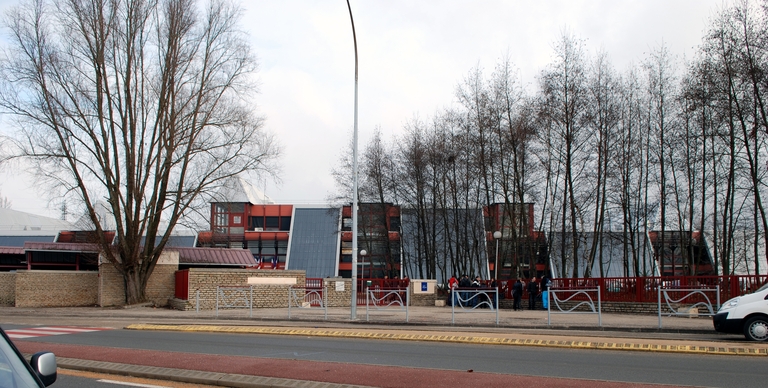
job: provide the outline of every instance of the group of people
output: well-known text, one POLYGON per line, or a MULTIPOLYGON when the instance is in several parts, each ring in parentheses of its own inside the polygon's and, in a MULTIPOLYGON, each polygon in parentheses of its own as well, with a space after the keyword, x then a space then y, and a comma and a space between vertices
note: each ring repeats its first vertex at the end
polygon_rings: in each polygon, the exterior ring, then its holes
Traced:
POLYGON ((515 311, 522 310, 521 301, 524 289, 527 289, 529 302, 528 307, 529 310, 536 310, 536 300, 541 290, 543 303, 546 310, 547 306, 547 297, 546 293, 548 292, 551 281, 546 275, 538 282, 536 277, 531 278, 528 283, 524 286, 522 279, 518 278, 512 287, 513 304, 513 308, 515 311))
POLYGON ((477 306, 482 302, 488 300, 493 307, 496 308, 496 300, 495 295, 472 295, 468 292, 454 292, 452 291, 458 288, 486 288, 497 289, 497 284, 495 279, 492 279, 486 286, 479 275, 472 279, 464 273, 458 280, 454 275, 450 278, 448 283, 449 291, 453 296, 449 300, 449 305, 461 305, 469 307, 477 306))
MULTIPOLYGON (((537 298, 541 293, 543 304, 543 308, 547 309, 547 295, 551 282, 548 276, 544 275, 539 281, 536 277, 531 278, 525 285, 521 278, 517 278, 515 283, 512 286, 513 308, 515 311, 522 310, 521 300, 525 289, 528 294, 528 310, 536 310, 537 298)), ((475 288, 485 287, 479 275, 472 280, 467 275, 463 275, 459 278, 452 276, 448 282, 449 291, 452 296, 449 300, 449 305, 464 305, 463 302, 467 302, 466 306, 473 307, 478 304, 479 298, 470 296, 468 292, 452 292, 456 289, 475 288)), ((498 290, 496 279, 491 279, 489 287, 498 290)), ((496 309, 496 302, 495 298, 491 298, 491 303, 496 309)), ((498 296, 503 297, 503 293, 498 296)))

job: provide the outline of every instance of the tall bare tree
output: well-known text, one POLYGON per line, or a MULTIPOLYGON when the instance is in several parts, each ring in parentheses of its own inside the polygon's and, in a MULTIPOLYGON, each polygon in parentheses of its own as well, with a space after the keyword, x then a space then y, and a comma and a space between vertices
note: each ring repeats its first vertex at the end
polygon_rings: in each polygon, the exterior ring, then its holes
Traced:
POLYGON ((560 148, 554 152, 558 154, 558 164, 562 169, 563 183, 562 198, 560 204, 562 212, 559 219, 562 238, 561 257, 563 261, 563 277, 569 255, 573 278, 579 276, 579 245, 583 214, 582 198, 579 192, 579 182, 587 161, 584 147, 593 143, 589 139, 590 134, 584 126, 586 109, 588 102, 587 89, 586 56, 584 52, 583 41, 567 33, 563 33, 555 45, 555 62, 542 72, 540 79, 542 98, 542 110, 552 126, 558 143, 552 145, 560 148), (571 252, 566 252, 566 247, 569 243, 571 252), (571 240, 566 245, 566 236, 571 240))
POLYGON ((206 200, 226 178, 250 171, 271 172, 279 150, 271 137, 262 132, 262 119, 255 114, 251 96, 256 62, 242 30, 238 26, 240 9, 228 0, 212 0, 203 5, 194 0, 29 0, 11 10, 6 18, 11 34, 0 69, 0 106, 17 120, 19 131, 16 138, 17 155, 35 162, 41 179, 57 189, 56 194, 78 198, 91 221, 103 253, 124 277, 127 304, 144 301, 146 284, 172 232, 183 216, 206 200), (117 244, 108 241, 105 225, 97 212, 98 202, 105 202, 114 219, 117 244))

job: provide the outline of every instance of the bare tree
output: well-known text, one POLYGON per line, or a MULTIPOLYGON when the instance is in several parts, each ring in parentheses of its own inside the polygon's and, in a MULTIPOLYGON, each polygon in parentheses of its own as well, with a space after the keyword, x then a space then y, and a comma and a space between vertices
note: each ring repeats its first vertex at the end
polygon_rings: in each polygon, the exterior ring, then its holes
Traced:
POLYGON ((252 77, 257 66, 245 36, 237 26, 240 9, 228 0, 211 0, 202 7, 196 0, 30 0, 6 14, 12 37, 0 67, 0 106, 17 120, 19 131, 16 141, 19 156, 35 162, 42 180, 59 190, 55 193, 79 199, 93 225, 104 255, 124 277, 128 304, 144 301, 146 284, 174 228, 188 211, 202 204, 229 177, 248 172, 273 172, 272 163, 280 151, 272 139, 262 131, 262 119, 255 115, 250 95, 255 90, 252 77), (117 245, 108 240, 104 224, 95 206, 104 201, 114 219, 117 245))
POLYGON ((596 155, 593 172, 595 185, 594 191, 593 236, 587 256, 584 277, 591 277, 594 262, 597 258, 600 277, 604 276, 605 272, 603 265, 602 248, 606 220, 607 202, 607 184, 608 178, 611 173, 609 169, 610 149, 614 148, 617 129, 620 117, 620 86, 618 80, 605 52, 600 52, 596 57, 590 72, 588 87, 590 99, 588 107, 587 121, 595 134, 596 146, 592 153, 596 155))
MULTIPOLYGON (((586 109, 588 103, 587 88, 586 60, 582 41, 572 35, 564 33, 555 45, 556 61, 541 73, 540 79, 542 98, 542 113, 549 118, 548 122, 554 127, 553 132, 559 144, 555 144, 559 168, 562 168, 563 183, 562 198, 560 204, 562 210, 559 221, 562 237, 561 256, 564 272, 569 256, 572 264, 572 276, 579 277, 579 242, 584 210, 581 196, 577 187, 582 186, 579 182, 587 162, 584 147, 592 143, 584 125, 586 109), (571 242, 566 244, 566 232, 571 242), (570 243, 570 252, 566 252, 566 247, 570 243)), ((589 184, 583 186, 589 188, 589 184)))

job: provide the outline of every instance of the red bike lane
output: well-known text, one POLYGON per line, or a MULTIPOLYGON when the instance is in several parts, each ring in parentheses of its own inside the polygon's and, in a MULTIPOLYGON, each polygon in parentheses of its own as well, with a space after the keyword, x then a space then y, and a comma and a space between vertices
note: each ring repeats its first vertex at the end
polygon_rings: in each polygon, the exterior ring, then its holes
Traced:
POLYGON ((418 388, 454 386, 494 388, 517 386, 593 388, 670 387, 670 385, 643 384, 609 381, 503 374, 482 372, 388 366, 281 359, 146 350, 36 342, 16 340, 15 345, 24 353, 33 353, 44 350, 52 351, 59 357, 95 361, 232 374, 236 374, 321 382, 393 388, 418 388))

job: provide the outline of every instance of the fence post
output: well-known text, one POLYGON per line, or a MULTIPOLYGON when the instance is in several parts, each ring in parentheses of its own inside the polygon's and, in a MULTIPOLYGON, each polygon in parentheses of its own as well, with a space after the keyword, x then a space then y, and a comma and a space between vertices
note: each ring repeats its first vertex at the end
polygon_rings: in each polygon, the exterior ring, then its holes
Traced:
POLYGON ((658 285, 657 288, 658 318, 658 328, 661 329, 662 327, 661 303, 661 285, 658 285))
POLYGON ((598 287, 597 293, 598 295, 598 321, 599 327, 602 327, 601 318, 602 311, 601 302, 601 287, 598 287))

